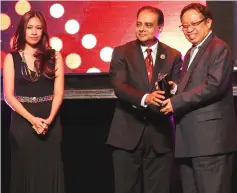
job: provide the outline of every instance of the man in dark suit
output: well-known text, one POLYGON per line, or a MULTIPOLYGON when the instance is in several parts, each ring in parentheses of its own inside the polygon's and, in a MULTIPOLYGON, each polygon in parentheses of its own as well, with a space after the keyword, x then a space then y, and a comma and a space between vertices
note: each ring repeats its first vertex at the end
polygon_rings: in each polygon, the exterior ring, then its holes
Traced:
POLYGON ((194 45, 187 53, 184 59, 182 70, 181 80, 177 87, 171 82, 173 90, 177 89, 175 96, 162 102, 164 107, 160 112, 168 113, 173 112, 175 116, 176 132, 175 154, 179 161, 181 169, 181 176, 184 193, 231 193, 230 187, 231 179, 233 157, 233 153, 237 148, 237 126, 234 112, 232 82, 233 65, 230 50, 227 44, 216 36, 214 34, 211 29, 212 23, 212 16, 210 11, 206 6, 196 3, 192 3, 183 8, 180 16, 182 25, 180 26, 187 40, 194 45))
POLYGON ((164 92, 159 90, 155 90, 155 83, 158 73, 162 72, 167 74, 174 81, 178 80, 180 75, 180 69, 182 64, 181 53, 174 49, 162 43, 156 38, 162 30, 164 23, 164 17, 162 11, 153 7, 147 6, 139 9, 137 14, 136 31, 137 40, 129 42, 124 45, 114 48, 110 71, 111 79, 117 99, 117 103, 108 138, 107 143, 112 146, 113 152, 112 152, 115 176, 115 193, 169 193, 170 177, 172 162, 172 134, 173 126, 171 118, 159 112, 159 105, 162 101, 164 92))

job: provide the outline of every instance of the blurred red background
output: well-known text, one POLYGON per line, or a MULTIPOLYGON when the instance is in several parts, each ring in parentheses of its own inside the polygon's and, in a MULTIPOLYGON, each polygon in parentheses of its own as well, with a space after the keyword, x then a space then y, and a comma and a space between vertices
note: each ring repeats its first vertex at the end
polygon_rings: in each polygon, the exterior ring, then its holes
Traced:
MULTIPOLYGON (((154 6, 159 8, 164 12, 165 20, 165 24, 164 29, 159 38, 161 41, 179 50, 184 55, 190 46, 190 44, 185 38, 183 34, 178 27, 180 23, 179 17, 181 9, 186 5, 194 1, 119 1, 121 2, 107 1, 103 2, 97 1, 57 1, 64 9, 63 15, 59 18, 55 18, 50 14, 50 7, 56 3, 56 1, 27 1, 31 9, 38 10, 42 12, 47 20, 48 30, 50 37, 56 37, 61 39, 63 46, 60 51, 64 57, 65 63, 65 73, 68 74, 73 73, 102 72, 108 72, 109 68, 109 61, 103 61, 100 55, 101 50, 106 47, 113 49, 114 47, 135 39, 135 31, 136 15, 139 8, 146 5, 154 6), (69 34, 65 29, 65 23, 72 18, 78 22, 80 27, 78 32, 74 34, 69 34), (87 34, 92 34, 96 39, 96 45, 90 49, 86 49, 82 44, 82 37, 87 34), (81 59, 81 63, 72 58, 69 63, 66 59, 71 52, 79 55, 81 59), (75 64, 73 68, 70 62, 75 64)), ((1 31, 1 64, 5 55, 5 53, 10 52, 10 40, 15 30, 21 16, 17 12, 15 8, 17 2, 7 1, 3 1, 1 13, 8 15, 11 21, 9 28, 1 31)), ((105 54, 109 59, 111 56, 111 52, 105 53, 105 54)), ((205 3, 205 1, 196 1, 198 2, 205 3)))

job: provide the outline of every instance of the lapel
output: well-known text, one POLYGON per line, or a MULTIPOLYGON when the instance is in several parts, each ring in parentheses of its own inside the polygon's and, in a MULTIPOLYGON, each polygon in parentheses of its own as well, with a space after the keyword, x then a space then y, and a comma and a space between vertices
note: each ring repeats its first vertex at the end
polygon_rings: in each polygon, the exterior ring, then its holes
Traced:
POLYGON ((184 58, 182 66, 181 75, 180 80, 180 82, 186 73, 188 65, 190 60, 190 57, 191 47, 187 52, 184 58))
POLYGON ((167 71, 166 69, 167 67, 166 62, 168 58, 168 56, 166 50, 164 46, 164 44, 159 41, 158 40, 158 45, 157 50, 155 64, 153 70, 152 80, 151 81, 149 86, 149 90, 152 91, 154 87, 155 83, 157 80, 158 73, 162 72, 166 72, 167 71))
MULTIPOLYGON (((178 88, 178 92, 177 93, 183 92, 188 82, 191 77, 192 73, 196 67, 204 52, 208 46, 209 44, 212 40, 214 36, 213 31, 209 36, 203 43, 199 48, 199 49, 195 57, 189 67, 189 68, 186 73, 185 72, 182 78, 178 88)), ((187 67, 186 65, 188 65, 190 57, 190 49, 188 54, 187 52, 187 60, 184 64, 184 70, 186 71, 187 67), (188 55, 189 53, 189 57, 188 55), (185 67, 186 66, 186 69, 185 67)), ((186 59, 186 56, 185 57, 186 59)))
POLYGON ((144 58, 141 47, 138 39, 134 42, 134 46, 133 48, 129 50, 129 58, 130 56, 133 62, 131 63, 135 65, 136 66, 134 66, 137 70, 141 76, 141 78, 143 82, 145 87, 148 88, 149 88, 149 84, 147 72, 146 66, 144 58))

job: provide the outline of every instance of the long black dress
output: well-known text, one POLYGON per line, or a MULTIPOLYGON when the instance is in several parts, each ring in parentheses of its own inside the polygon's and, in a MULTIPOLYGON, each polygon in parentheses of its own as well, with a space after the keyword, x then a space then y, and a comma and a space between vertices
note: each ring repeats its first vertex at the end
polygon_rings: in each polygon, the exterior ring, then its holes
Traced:
MULTIPOLYGON (((55 120, 50 126, 48 132, 45 136, 39 135, 35 132, 30 123, 16 112, 12 111, 12 116, 10 130, 11 160, 11 174, 10 193, 64 193, 64 179, 61 152, 62 129, 59 116, 56 116, 55 120)), ((54 80, 48 79, 42 75, 38 81, 33 83, 28 81, 22 76, 21 71, 22 60, 21 55, 17 52, 11 52, 14 61, 15 75, 15 96, 39 97, 51 95, 53 94, 54 80)), ((47 102, 29 103, 22 103, 27 110, 35 116, 42 118, 48 118, 51 108, 51 101, 45 101, 47 102)))

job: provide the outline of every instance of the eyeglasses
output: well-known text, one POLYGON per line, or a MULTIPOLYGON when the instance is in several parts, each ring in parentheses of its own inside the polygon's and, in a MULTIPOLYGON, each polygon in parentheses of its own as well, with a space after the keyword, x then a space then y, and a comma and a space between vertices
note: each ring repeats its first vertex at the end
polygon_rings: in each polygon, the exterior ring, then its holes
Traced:
POLYGON ((203 20, 193 23, 180 25, 179 28, 183 31, 187 31, 190 26, 192 29, 196 27, 202 23, 204 21, 208 19, 209 18, 204 18, 203 20))

